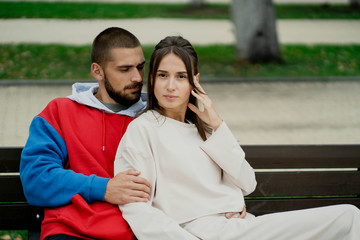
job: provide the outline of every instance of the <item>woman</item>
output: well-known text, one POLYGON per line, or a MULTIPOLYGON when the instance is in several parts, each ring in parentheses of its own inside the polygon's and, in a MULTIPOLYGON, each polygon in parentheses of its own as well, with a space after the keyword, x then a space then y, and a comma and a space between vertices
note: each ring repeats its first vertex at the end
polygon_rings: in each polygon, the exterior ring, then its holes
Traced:
POLYGON ((115 173, 130 169, 135 169, 141 172, 141 176, 147 179, 152 185, 151 199, 147 202, 139 202, 119 206, 123 214, 138 239, 288 239, 335 239, 360 239, 360 210, 352 206, 345 205, 266 215, 258 217, 248 214, 243 218, 227 218, 223 215, 227 212, 244 212, 244 196, 254 191, 256 184, 254 171, 245 159, 244 153, 226 125, 216 111, 211 101, 198 82, 199 76, 197 54, 189 42, 181 37, 166 37, 156 46, 151 58, 148 79, 148 109, 130 124, 119 146, 115 161, 115 173), (197 100, 203 105, 203 112, 197 106, 197 100))

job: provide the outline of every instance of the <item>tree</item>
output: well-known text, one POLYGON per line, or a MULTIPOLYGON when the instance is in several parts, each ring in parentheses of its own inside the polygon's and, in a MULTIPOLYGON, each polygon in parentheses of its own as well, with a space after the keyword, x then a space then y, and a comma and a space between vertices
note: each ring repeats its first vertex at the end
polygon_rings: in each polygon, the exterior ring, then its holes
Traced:
POLYGON ((192 0, 191 2, 191 6, 196 7, 201 7, 205 5, 205 4, 204 0, 192 0))
POLYGON ((236 53, 239 60, 249 61, 254 63, 259 62, 281 62, 281 55, 277 36, 275 20, 276 22, 275 9, 271 0, 233 0, 230 9, 232 20, 235 26, 236 44, 236 53))
POLYGON ((350 0, 350 6, 353 7, 360 7, 360 0, 350 0))

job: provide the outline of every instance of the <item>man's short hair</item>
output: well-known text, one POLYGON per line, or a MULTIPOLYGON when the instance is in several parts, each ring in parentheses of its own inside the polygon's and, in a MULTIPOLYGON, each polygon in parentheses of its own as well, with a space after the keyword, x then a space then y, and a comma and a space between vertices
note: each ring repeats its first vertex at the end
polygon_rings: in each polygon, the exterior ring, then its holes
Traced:
POLYGON ((140 41, 133 34, 126 30, 118 27, 110 27, 101 32, 94 40, 92 45, 91 58, 92 63, 96 63, 105 68, 106 63, 112 60, 111 50, 115 48, 133 48, 141 46, 140 41))

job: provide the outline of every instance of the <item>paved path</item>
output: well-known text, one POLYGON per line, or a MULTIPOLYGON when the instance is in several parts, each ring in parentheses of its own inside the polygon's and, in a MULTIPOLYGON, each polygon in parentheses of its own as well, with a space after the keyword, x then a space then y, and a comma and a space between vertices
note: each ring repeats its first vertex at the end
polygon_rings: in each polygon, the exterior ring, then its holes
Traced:
MULTIPOLYGON (((246 83, 213 83, 203 84, 204 88, 214 101, 219 112, 232 130, 238 141, 242 144, 353 144, 360 144, 360 110, 359 106, 360 98, 360 78, 359 81, 325 82, 274 82, 262 83, 258 82, 246 83)), ((28 136, 28 129, 32 118, 42 110, 51 99, 69 95, 71 91, 71 85, 55 86, 44 85, 22 86, 0 86, 0 102, 5 104, 0 104, 0 146, 23 146, 28 136)))
MULTIPOLYGON (((301 82, 235 83, 212 83, 204 84, 204 88, 213 99, 218 110, 233 131, 240 144, 360 144, 360 76, 358 81, 301 82)), ((95 20, 91 21, 35 19, 16 19, 12 20, 0 20, 0 43, 18 43, 22 42, 80 44, 90 44, 93 38, 103 29, 110 26, 121 26, 129 29, 137 35, 143 44, 155 44, 163 37, 170 34, 180 34, 197 44, 226 44, 234 42, 233 26, 230 21, 223 20, 219 21, 205 20, 167 19, 95 20)), ((0 85, 0 146, 24 146, 28 133, 28 129, 32 118, 42 110, 50 100, 56 97, 63 97, 71 94, 71 85, 56 86, 52 85, 0 85)), ((320 43, 343 44, 360 43, 360 21, 352 21, 278 20, 277 24, 279 40, 284 43, 316 44, 320 43)), ((275 2, 297 2, 300 0, 275 0, 275 2)), ((325 0, 321 2, 334 2, 339 0, 325 0)), ((216 0, 225 2, 229 0, 216 0)))
MULTIPOLYGON (((140 40, 144 44, 155 44, 164 37, 170 35, 181 35, 195 44, 229 44, 234 43, 235 39, 232 22, 228 20, 201 20, 179 19, 165 19, 153 18, 151 19, 93 20, 67 20, 45 19, 18 19, 0 20, 0 43, 41 43, 45 44, 54 43, 77 45, 91 44, 92 39, 101 31, 106 28, 112 26, 119 26, 131 30, 140 40)), ((278 35, 280 43, 293 44, 347 44, 360 43, 360 20, 278 20, 277 25, 278 35)))

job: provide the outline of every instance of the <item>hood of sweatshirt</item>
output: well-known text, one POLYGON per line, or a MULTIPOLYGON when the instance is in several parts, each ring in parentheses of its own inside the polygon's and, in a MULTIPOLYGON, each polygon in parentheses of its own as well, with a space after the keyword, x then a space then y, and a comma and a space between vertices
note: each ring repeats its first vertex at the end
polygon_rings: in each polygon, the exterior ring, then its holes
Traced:
POLYGON ((146 108, 147 102, 146 97, 147 99, 147 94, 142 91, 139 101, 127 109, 118 112, 114 112, 101 103, 94 95, 98 90, 99 86, 98 83, 76 83, 72 85, 72 95, 68 96, 68 98, 81 104, 85 105, 102 110, 108 113, 115 113, 120 115, 124 115, 132 117, 135 117, 137 113, 138 113, 146 108))

